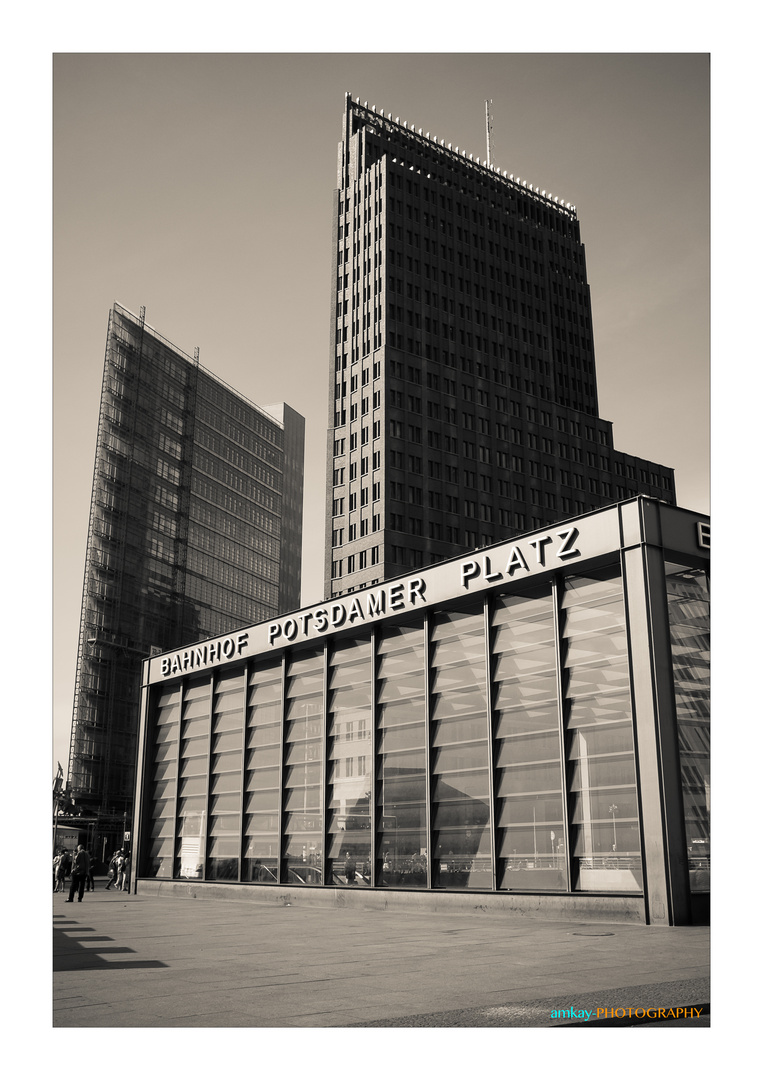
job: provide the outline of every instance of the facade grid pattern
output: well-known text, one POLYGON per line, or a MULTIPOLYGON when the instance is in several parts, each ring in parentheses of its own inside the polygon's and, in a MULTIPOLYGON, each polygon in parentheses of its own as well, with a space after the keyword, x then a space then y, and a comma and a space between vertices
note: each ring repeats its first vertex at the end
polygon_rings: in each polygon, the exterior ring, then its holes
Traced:
POLYGON ((302 452, 305 424, 300 416, 282 405, 280 419, 253 405, 159 335, 140 317, 115 304, 109 317, 85 569, 69 764, 70 793, 79 810, 124 820, 131 811, 135 780, 141 660, 149 654, 269 617, 299 604, 300 577, 291 555, 284 565, 283 515, 289 516, 289 550, 301 545, 302 452), (287 461, 285 442, 292 447, 287 461))
MULTIPOLYGON (((668 549, 660 550, 658 504, 638 501, 604 512, 608 536, 622 536, 620 557, 616 550, 553 572, 539 568, 528 581, 488 586, 480 595, 453 597, 398 615, 384 613, 373 625, 340 628, 320 642, 307 641, 186 675, 169 663, 170 683, 148 684, 150 700, 144 717, 143 830, 138 870, 141 879, 243 885, 384 889, 632 899, 658 921, 661 873, 651 829, 663 836, 663 810, 654 815, 655 790, 672 783, 680 812, 669 830, 680 848, 669 856, 685 868, 687 896, 663 906, 672 921, 686 921, 690 895, 705 896, 709 887, 709 688, 706 676, 708 605, 705 571, 673 553, 688 535, 685 511, 676 511, 683 533, 677 542, 664 527, 668 549), (664 747, 674 742, 681 754, 675 776, 654 781, 652 758, 655 723, 664 747), (651 530, 649 582, 641 580, 632 533, 637 513, 651 530), (654 720, 635 712, 644 695, 662 703, 654 720), (650 652, 661 639, 669 653, 654 665, 650 652), (640 628, 646 618, 653 645, 643 644, 640 628), (657 685, 670 673, 670 701, 657 685), (173 716, 195 726, 171 728, 173 716)), ((476 559, 459 563, 462 587, 478 569, 476 559)), ((494 579, 499 558, 494 548, 481 567, 494 579)), ((531 536, 527 548, 542 550, 531 536)))
POLYGON ((332 298, 328 417, 325 596, 335 596, 489 543, 640 494, 675 503, 673 470, 615 450, 611 423, 599 418, 590 295, 576 210, 403 124, 347 96, 339 155, 334 226, 335 290, 332 298))

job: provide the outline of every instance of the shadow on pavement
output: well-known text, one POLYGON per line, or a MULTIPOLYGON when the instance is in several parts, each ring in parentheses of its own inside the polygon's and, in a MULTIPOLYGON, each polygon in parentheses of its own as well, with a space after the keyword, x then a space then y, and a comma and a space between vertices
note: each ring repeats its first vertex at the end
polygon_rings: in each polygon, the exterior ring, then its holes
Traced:
POLYGON ((53 935, 53 972, 84 970, 158 968, 165 968, 169 965, 159 961, 128 959, 114 959, 106 958, 121 954, 131 954, 135 951, 127 946, 103 945, 99 943, 114 940, 107 936, 87 936, 87 932, 92 930, 92 927, 83 926, 62 915, 54 916, 53 935), (94 948, 92 943, 98 943, 94 948))

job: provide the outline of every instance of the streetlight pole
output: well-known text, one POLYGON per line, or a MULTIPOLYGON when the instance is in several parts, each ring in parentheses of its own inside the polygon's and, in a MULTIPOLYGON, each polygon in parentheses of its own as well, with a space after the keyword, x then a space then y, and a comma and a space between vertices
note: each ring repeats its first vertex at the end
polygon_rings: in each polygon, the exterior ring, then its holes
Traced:
POLYGON ((613 851, 616 852, 617 850, 616 824, 615 813, 618 809, 617 805, 613 804, 609 806, 609 811, 612 815, 613 821, 613 851))

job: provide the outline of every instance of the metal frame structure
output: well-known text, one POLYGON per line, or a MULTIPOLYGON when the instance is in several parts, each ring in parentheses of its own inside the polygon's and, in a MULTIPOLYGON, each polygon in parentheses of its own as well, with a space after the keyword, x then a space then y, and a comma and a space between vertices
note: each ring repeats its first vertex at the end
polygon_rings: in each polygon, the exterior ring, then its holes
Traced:
MULTIPOLYGON (((436 854, 434 785, 433 652, 432 627, 435 614, 476 601, 484 629, 485 710, 490 880, 468 871, 466 886, 447 885, 444 890, 511 898, 513 906, 556 903, 558 908, 608 911, 663 926, 690 923, 694 906, 690 875, 666 585, 666 561, 707 573, 709 561, 707 518, 641 496, 564 524, 563 535, 574 529, 580 538, 572 559, 561 567, 550 557, 515 582, 492 570, 470 593, 469 573, 476 555, 485 571, 500 565, 507 549, 515 551, 518 538, 426 571, 433 585, 431 600, 421 578, 416 612, 384 612, 369 626, 346 626, 293 643, 275 632, 276 624, 254 626, 239 639, 250 639, 248 657, 228 657, 191 672, 190 651, 174 673, 169 657, 156 657, 144 664, 140 780, 135 804, 141 809, 136 828, 136 888, 172 887, 179 882, 152 874, 150 844, 153 698, 160 687, 199 678, 211 682, 206 821, 210 822, 215 691, 219 673, 243 672, 241 811, 235 877, 203 879, 204 866, 193 889, 251 887, 244 874, 248 702, 260 661, 281 655, 281 730, 278 868, 272 886, 339 890, 348 885, 328 860, 329 832, 331 698, 329 686, 333 644, 349 637, 370 641, 371 729, 372 759, 369 771, 371 878, 364 893, 407 889, 405 883, 384 880, 380 841, 386 822, 379 804, 382 764, 379 695, 380 632, 414 617, 424 632, 424 706, 411 719, 423 723, 426 764, 423 794, 426 882, 415 886, 416 895, 442 896, 432 869, 436 854), (559 759, 561 763, 565 888, 503 887, 498 843, 495 702, 496 678, 492 613, 495 597, 526 594, 528 584, 548 587, 553 615, 558 705, 559 759), (616 872, 600 888, 577 886, 572 863, 581 856, 573 848, 573 797, 570 718, 571 698, 567 682, 562 601, 566 581, 600 577, 607 566, 621 583, 622 619, 627 642, 628 719, 632 725, 636 802, 640 851, 632 876, 642 889, 611 885, 628 877, 619 870, 629 860, 618 853, 617 830, 611 854, 598 857, 598 867, 614 866, 616 872), (321 644, 323 668, 321 754, 321 886, 302 886, 286 868, 284 841, 287 691, 287 664, 321 644)), ((179 836, 177 798, 182 732, 179 726, 175 759, 176 787, 173 845, 179 836)), ((523 538, 532 551, 551 551, 548 534, 523 538)), ((285 634, 295 637, 300 618, 304 628, 313 625, 306 613, 296 613, 285 634)), ((588 798, 606 799, 607 784, 588 798)), ((561 853, 551 837, 555 867, 561 853)), ((409 579, 396 579, 400 596, 409 579)), ((587 831, 593 836, 598 826, 592 817, 587 831)), ((599 670, 609 662, 605 657, 594 665, 599 670)), ((344 601, 361 603, 362 593, 344 601)), ((601 837, 608 827, 598 817, 601 837)))

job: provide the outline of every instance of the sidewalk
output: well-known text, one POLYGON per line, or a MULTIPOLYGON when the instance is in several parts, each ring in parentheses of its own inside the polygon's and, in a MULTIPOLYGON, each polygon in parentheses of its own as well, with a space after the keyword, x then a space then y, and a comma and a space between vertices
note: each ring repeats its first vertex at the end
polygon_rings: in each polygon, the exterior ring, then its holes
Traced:
POLYGON ((288 1028, 363 1027, 540 1027, 577 1025, 580 1020, 552 1016, 553 1010, 588 1010, 594 1020, 597 1009, 702 1006, 705 1025, 709 998, 709 928, 703 927, 659 928, 625 924, 573 924, 486 913, 438 914, 284 906, 248 901, 166 898, 107 892, 101 880, 82 903, 65 904, 66 894, 53 895, 54 959, 54 1027, 284 1027, 288 1028))

